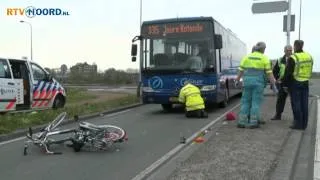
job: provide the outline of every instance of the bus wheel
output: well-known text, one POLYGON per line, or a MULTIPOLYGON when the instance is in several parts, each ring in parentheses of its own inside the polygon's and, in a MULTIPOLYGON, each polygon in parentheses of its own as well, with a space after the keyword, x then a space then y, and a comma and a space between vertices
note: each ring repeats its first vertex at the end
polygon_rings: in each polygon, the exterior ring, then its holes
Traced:
POLYGON ((224 100, 220 103, 220 107, 224 108, 227 107, 229 100, 229 95, 227 87, 224 92, 224 100))
POLYGON ((164 111, 171 111, 173 106, 171 105, 173 104, 161 104, 162 107, 164 111))
POLYGON ((63 108, 65 104, 64 98, 60 95, 57 95, 53 103, 53 107, 54 109, 63 108))

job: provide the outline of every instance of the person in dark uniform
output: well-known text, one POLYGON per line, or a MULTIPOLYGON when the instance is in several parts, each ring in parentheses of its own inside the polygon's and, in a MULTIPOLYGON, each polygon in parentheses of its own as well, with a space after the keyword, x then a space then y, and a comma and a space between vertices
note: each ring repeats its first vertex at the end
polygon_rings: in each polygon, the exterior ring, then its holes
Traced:
POLYGON ((285 106, 288 93, 283 89, 283 85, 281 82, 283 78, 287 61, 290 57, 292 54, 292 50, 293 50, 291 45, 287 45, 284 47, 284 51, 285 55, 277 60, 276 63, 273 68, 273 74, 277 81, 277 82, 276 86, 279 91, 277 98, 276 107, 276 111, 275 115, 270 119, 272 120, 281 120, 281 116, 285 106))
POLYGON ((311 78, 313 66, 313 59, 311 55, 303 50, 304 41, 300 40, 295 40, 294 45, 294 54, 289 57, 285 71, 283 81, 284 87, 287 87, 291 98, 292 109, 294 118, 293 124, 289 127, 293 129, 306 130, 308 123, 308 107, 309 85, 309 79, 311 78))

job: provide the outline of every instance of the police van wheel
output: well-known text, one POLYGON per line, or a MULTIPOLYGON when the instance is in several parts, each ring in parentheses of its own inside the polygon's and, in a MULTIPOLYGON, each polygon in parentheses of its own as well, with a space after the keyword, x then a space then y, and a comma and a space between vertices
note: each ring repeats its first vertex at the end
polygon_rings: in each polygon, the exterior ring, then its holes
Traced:
POLYGON ((220 107, 224 108, 227 107, 229 100, 229 96, 228 89, 225 89, 224 96, 224 100, 220 103, 220 107))
POLYGON ((171 105, 173 104, 161 104, 162 107, 164 111, 171 111, 173 106, 171 105))
POLYGON ((56 96, 56 97, 53 103, 53 108, 55 109, 59 108, 63 108, 65 103, 64 104, 64 100, 62 96, 60 95, 56 96))

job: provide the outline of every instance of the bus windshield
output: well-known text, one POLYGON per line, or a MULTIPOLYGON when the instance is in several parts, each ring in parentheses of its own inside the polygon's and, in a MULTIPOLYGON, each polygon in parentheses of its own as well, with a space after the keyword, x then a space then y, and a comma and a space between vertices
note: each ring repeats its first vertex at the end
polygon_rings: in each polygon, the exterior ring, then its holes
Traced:
POLYGON ((147 24, 142 27, 143 43, 143 71, 148 72, 153 72, 157 71, 166 72, 196 72, 200 73, 205 71, 208 68, 214 66, 213 62, 214 50, 211 51, 213 42, 213 32, 212 25, 207 22, 167 22, 169 23, 155 24, 147 24))
POLYGON ((213 55, 210 51, 209 46, 210 42, 210 38, 158 38, 154 39, 144 39, 144 45, 143 43, 144 51, 143 57, 144 61, 144 70, 150 71, 155 70, 174 70, 179 72, 183 71, 202 72, 211 65, 213 65, 212 60, 213 55))

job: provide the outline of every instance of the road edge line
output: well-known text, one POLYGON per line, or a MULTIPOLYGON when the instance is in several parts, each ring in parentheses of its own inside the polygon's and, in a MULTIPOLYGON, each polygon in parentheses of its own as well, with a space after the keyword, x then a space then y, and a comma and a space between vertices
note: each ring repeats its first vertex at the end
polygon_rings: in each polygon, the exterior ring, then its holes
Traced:
MULTIPOLYGON (((132 109, 143 105, 145 104, 139 103, 135 103, 135 104, 124 106, 112 109, 105 111, 100 112, 86 115, 80 116, 79 117, 78 121, 87 120, 91 119, 96 117, 103 116, 111 114, 116 113, 130 109, 132 109)), ((24 129, 18 130, 8 134, 0 135, 0 145, 3 144, 2 142, 8 141, 8 143, 23 139, 25 137, 20 137, 23 136, 28 132, 28 128, 26 128, 24 129)), ((61 126, 77 122, 77 121, 74 120, 74 118, 69 118, 69 119, 61 123, 61 126)), ((42 125, 32 126, 34 132, 36 133, 40 131, 45 125, 46 124, 42 125)))
POLYGON ((315 96, 317 97, 317 122, 316 126, 315 141, 315 146, 314 161, 313 178, 314 180, 319 179, 320 179, 320 119, 320 100, 319 96, 315 96))
POLYGON ((196 132, 187 139, 185 144, 180 144, 175 147, 168 152, 163 156, 139 173, 133 178, 130 180, 141 180, 146 178, 150 176, 154 172, 158 169, 164 164, 171 159, 177 154, 185 148, 189 146, 194 141, 192 140, 198 136, 198 135, 202 133, 221 120, 225 115, 231 111, 232 111, 240 106, 240 103, 239 103, 234 106, 212 121, 196 132))

